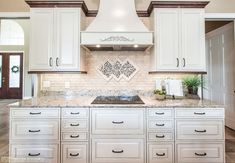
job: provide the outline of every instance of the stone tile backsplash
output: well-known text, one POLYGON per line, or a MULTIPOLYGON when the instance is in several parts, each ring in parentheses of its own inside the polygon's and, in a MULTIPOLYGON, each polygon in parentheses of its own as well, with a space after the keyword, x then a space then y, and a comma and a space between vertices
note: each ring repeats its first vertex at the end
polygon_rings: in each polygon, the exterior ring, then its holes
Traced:
POLYGON ((150 96, 155 88, 155 83, 156 79, 163 78, 182 78, 185 74, 149 74, 150 64, 150 54, 147 52, 139 52, 133 51, 127 52, 111 51, 109 52, 93 52, 87 55, 87 70, 88 74, 42 74, 40 78, 41 83, 40 88, 43 94, 47 94, 54 93, 63 94, 66 92, 72 94, 95 96, 98 95, 116 95, 135 94, 139 94, 147 96, 150 96), (50 82, 50 87, 43 87, 43 82, 50 82))

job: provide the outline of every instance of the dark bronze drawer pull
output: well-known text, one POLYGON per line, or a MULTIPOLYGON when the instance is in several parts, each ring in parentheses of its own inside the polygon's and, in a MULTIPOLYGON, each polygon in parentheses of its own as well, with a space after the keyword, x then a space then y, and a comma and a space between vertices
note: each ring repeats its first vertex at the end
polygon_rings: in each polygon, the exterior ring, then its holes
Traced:
POLYGON ((160 126, 161 127, 166 125, 164 124, 156 124, 156 126, 160 126))
POLYGON ((206 130, 194 130, 195 132, 202 133, 206 133, 208 131, 206 130))
POLYGON ((40 132, 42 130, 29 130, 29 132, 34 133, 40 132))
POLYGON ((73 115, 77 115, 81 113, 79 112, 75 112, 77 113, 72 112, 69 114, 73 115))
POLYGON ((205 115, 207 113, 204 112, 200 112, 202 113, 198 112, 194 112, 195 115, 205 115))
POLYGON ((76 127, 80 125, 81 124, 70 124, 71 127, 76 127))
POLYGON ((28 156, 34 157, 39 156, 40 156, 40 153, 34 154, 29 153, 28 156))
POLYGON ((31 112, 30 111, 30 115, 40 115, 42 113, 40 112, 35 112, 37 113, 31 112))
POLYGON ((166 113, 162 112, 160 113, 156 112, 154 113, 157 115, 164 115, 166 113))
POLYGON ((74 153, 70 153, 70 156, 75 157, 79 156, 79 153, 73 154, 74 153))
POLYGON ((197 156, 206 156, 208 154, 206 153, 201 153, 203 154, 197 153, 194 154, 197 156))
POLYGON ((71 138, 79 138, 79 135, 70 135, 71 138))
POLYGON ((163 136, 156 135, 156 138, 165 138, 165 135, 161 135, 163 136))
POLYGON ((112 121, 113 124, 123 124, 125 122, 123 121, 112 121))
POLYGON ((165 156, 165 153, 160 153, 162 154, 156 153, 156 155, 161 157, 165 156))
POLYGON ((123 153, 125 151, 123 150, 112 150, 113 153, 123 153))

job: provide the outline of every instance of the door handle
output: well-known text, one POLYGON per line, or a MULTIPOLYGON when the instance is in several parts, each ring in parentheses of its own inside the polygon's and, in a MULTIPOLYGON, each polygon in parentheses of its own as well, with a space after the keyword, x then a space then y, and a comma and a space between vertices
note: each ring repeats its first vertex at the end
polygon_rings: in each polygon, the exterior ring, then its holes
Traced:
POLYGON ((187 66, 186 65, 186 60, 187 59, 183 58, 183 67, 187 66))
POLYGON ((206 156, 208 154, 206 153, 196 153, 195 151, 195 155, 198 156, 206 156))
POLYGON ((179 67, 179 58, 175 59, 177 60, 177 65, 175 66, 179 67))
POLYGON ((112 150, 113 153, 123 153, 125 151, 123 150, 112 150))
POLYGON ((70 124, 71 127, 76 127, 80 125, 79 123, 77 124, 70 124))
POLYGON ((58 68, 59 64, 59 58, 57 56, 56 61, 56 65, 58 68))
POLYGON ((28 156, 37 157, 35 156, 40 156, 40 153, 34 154, 29 153, 28 156))
POLYGON ((197 129, 193 130, 198 133, 206 133, 208 131, 206 130, 195 130, 197 129))
POLYGON ((160 126, 161 127, 165 126, 165 124, 158 124, 157 122, 156 126, 160 126))
POLYGON ((73 154, 74 153, 70 153, 70 156, 75 157, 79 156, 79 153, 73 154))
POLYGON ((156 155, 161 157, 165 156, 165 153, 160 153, 162 154, 156 153, 156 155))
POLYGON ((49 62, 49 66, 52 67, 53 65, 53 59, 54 58, 50 57, 49 62))
POLYGON ((70 135, 70 138, 79 138, 79 135, 70 135))
POLYGON ((118 121, 120 122, 116 121, 112 121, 113 124, 123 124, 125 122, 123 121, 118 121))
POLYGON ((165 138, 165 135, 161 135, 163 136, 156 135, 156 138, 165 138))
POLYGON ((29 132, 34 133, 40 132, 42 130, 29 130, 29 132))

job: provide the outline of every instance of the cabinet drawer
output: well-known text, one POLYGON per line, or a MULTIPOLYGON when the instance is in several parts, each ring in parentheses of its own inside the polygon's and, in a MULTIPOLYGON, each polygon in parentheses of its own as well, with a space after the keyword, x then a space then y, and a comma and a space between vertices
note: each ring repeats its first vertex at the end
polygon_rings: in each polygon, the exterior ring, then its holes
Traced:
POLYGON ((173 133, 171 132, 159 132, 155 133, 148 133, 148 140, 151 141, 173 141, 174 139, 173 133))
POLYGON ((222 120, 217 120, 209 121, 211 120, 205 121, 207 120, 202 121, 198 120, 188 121, 178 120, 180 121, 176 121, 176 138, 177 140, 188 139, 208 140, 212 140, 219 139, 223 140, 224 138, 224 124, 222 120))
POLYGON ((88 145, 86 144, 63 144, 62 147, 62 163, 87 163, 88 161, 88 145))
POLYGON ((133 110, 127 109, 129 110, 92 110, 92 133, 95 134, 105 134, 114 135, 129 134, 133 135, 140 134, 144 134, 144 112, 141 108, 141 110, 133 110))
POLYGON ((168 143, 170 144, 149 144, 148 147, 148 163, 174 163, 174 147, 173 143, 168 143))
POLYGON ((62 108, 62 118, 88 118, 89 116, 89 110, 87 109, 69 108, 62 108))
POLYGON ((58 145, 11 145, 10 150, 10 155, 12 159, 12 162, 17 162, 17 163, 22 161, 22 163, 25 162, 29 162, 27 161, 32 160, 32 162, 41 163, 58 163, 59 161, 59 150, 58 145))
POLYGON ((65 141, 84 141, 88 140, 88 133, 84 132, 85 133, 76 132, 73 132, 69 133, 62 133, 62 140, 65 141))
POLYGON ((31 119, 44 118, 58 118, 59 120, 60 116, 60 109, 58 108, 31 108, 25 109, 19 108, 21 109, 11 109, 11 118, 24 118, 29 119, 33 118, 31 119))
POLYGON ((54 140, 59 140, 59 135, 60 131, 59 126, 59 121, 57 120, 45 120, 41 121, 37 120, 31 121, 13 120, 15 121, 11 122, 11 139, 15 140, 17 139, 26 140, 30 139, 31 140, 43 140, 47 139, 54 140))
POLYGON ((77 131, 87 131, 88 129, 88 120, 76 119, 63 119, 62 122, 62 132, 67 131, 72 131, 70 132, 77 131))
POLYGON ((223 163, 224 161, 224 144, 208 144, 202 143, 204 144, 178 144, 177 147, 177 155, 178 163, 216 163, 223 163))
POLYGON ((166 118, 164 119, 169 118, 173 118, 174 116, 174 114, 173 109, 151 109, 149 110, 148 111, 148 116, 154 118, 166 118))
POLYGON ((201 108, 197 109, 191 108, 187 108, 179 109, 181 108, 176 108, 175 112, 176 118, 185 118, 189 119, 190 117, 190 119, 195 118, 224 118, 224 109, 220 108, 221 109, 210 108, 212 109, 201 108))
POLYGON ((139 163, 143 163, 144 161, 144 141, 141 139, 93 139, 92 142, 92 163, 139 163))
POLYGON ((151 130, 173 130, 174 128, 174 121, 172 120, 148 120, 148 129, 151 130))

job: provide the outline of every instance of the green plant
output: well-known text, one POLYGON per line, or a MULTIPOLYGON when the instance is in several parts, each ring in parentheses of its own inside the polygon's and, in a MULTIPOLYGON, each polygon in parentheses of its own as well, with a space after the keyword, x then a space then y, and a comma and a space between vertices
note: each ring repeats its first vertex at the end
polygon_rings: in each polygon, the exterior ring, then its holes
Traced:
POLYGON ((197 76, 187 76, 189 77, 185 77, 183 80, 183 85, 188 89, 188 93, 191 94, 197 94, 198 90, 198 87, 202 85, 202 83, 201 79, 197 76))
POLYGON ((156 90, 154 90, 154 94, 159 95, 166 95, 166 92, 158 89, 156 90))

